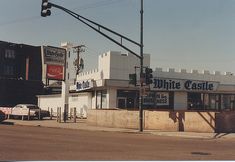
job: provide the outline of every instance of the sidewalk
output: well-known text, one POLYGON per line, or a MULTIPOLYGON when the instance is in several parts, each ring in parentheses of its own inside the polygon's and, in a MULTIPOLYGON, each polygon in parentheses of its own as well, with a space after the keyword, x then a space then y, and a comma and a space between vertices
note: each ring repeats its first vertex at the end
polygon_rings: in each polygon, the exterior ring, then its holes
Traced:
POLYGON ((3 124, 21 125, 28 126, 37 126, 53 128, 74 129, 80 130, 97 131, 117 132, 130 133, 134 133, 151 134, 161 136, 168 136, 177 137, 190 138, 211 139, 222 139, 220 138, 227 139, 234 139, 235 141, 235 133, 206 133, 186 132, 164 132, 157 130, 144 130, 143 132, 139 132, 139 130, 135 129, 115 128, 102 127, 98 126, 93 126, 89 125, 86 123, 86 119, 78 119, 76 123, 73 123, 70 121, 59 123, 54 119, 50 120, 49 119, 43 120, 29 120, 31 121, 26 120, 22 121, 23 120, 18 120, 8 119, 3 122, 3 124))

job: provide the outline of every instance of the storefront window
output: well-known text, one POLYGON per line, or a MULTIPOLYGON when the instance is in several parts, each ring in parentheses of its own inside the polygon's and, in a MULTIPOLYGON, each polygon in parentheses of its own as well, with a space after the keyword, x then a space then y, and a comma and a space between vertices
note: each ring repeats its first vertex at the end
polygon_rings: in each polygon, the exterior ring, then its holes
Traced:
POLYGON ((122 109, 126 108, 126 98, 124 97, 118 97, 117 100, 117 107, 122 109))
MULTIPOLYGON (((165 92, 153 91, 149 91, 151 92, 147 92, 143 98, 143 108, 148 109, 157 109, 155 108, 164 109, 173 109, 173 103, 174 93, 172 92, 165 92)), ((117 107, 125 109, 125 108, 129 109, 130 108, 136 108, 136 110, 139 106, 139 91, 129 90, 118 90, 117 93, 117 107)))
POLYGON ((97 91, 96 96, 96 107, 97 109, 101 109, 102 108, 101 103, 101 91, 97 91))
POLYGON ((204 106, 203 104, 204 108, 205 109, 209 109, 209 94, 204 94, 204 99, 203 97, 204 102, 203 100, 204 104, 204 106))
POLYGON ((143 97, 143 104, 144 108, 154 108, 155 106, 155 100, 156 96, 155 98, 155 92, 149 92, 148 95, 143 97))
POLYGON ((207 109, 215 110, 219 110, 220 97, 219 94, 209 94, 209 108, 207 109))
POLYGON ((101 101, 102 108, 107 108, 107 91, 102 91, 101 97, 102 95, 101 99, 102 103, 101 101))
POLYGON ((195 110, 226 110, 228 109, 233 110, 235 105, 235 96, 231 94, 217 94, 199 93, 188 93, 188 109, 195 110))
POLYGON ((234 108, 234 95, 229 95, 226 94, 222 95, 221 109, 224 110, 233 110, 234 108))
POLYGON ((234 110, 235 110, 235 95, 232 95, 231 98, 231 109, 234 110))
POLYGON ((132 108, 138 108, 138 91, 128 90, 118 90, 117 93, 117 107, 120 108, 124 109, 127 108, 127 109, 132 108))
POLYGON ((170 106, 170 96, 168 92, 157 92, 156 95, 156 105, 159 107, 164 107, 162 108, 170 106))
POLYGON ((103 91, 97 91, 96 94, 96 108, 98 109, 107 108, 107 91, 105 90, 101 90, 103 91))
POLYGON ((196 109, 199 110, 200 110, 204 109, 203 98, 203 94, 199 93, 188 93, 188 108, 192 110, 196 109))
POLYGON ((144 101, 143 104, 144 108, 152 109, 154 108, 165 109, 169 109, 169 108, 173 109, 173 104, 170 104, 174 101, 171 101, 171 97, 169 96, 171 96, 169 92, 161 92, 151 91, 153 92, 149 92, 148 95, 144 97, 144 101))

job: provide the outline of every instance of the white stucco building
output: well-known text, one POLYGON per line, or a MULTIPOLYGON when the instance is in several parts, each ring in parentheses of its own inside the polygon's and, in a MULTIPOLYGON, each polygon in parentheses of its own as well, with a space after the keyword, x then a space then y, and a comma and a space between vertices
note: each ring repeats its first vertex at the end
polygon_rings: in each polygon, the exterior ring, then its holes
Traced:
POLYGON ((66 60, 67 61, 66 66, 66 76, 69 83, 69 84, 73 84, 75 79, 76 79, 76 70, 74 64, 75 59, 76 61, 77 55, 74 51, 73 44, 69 42, 63 42, 62 44, 61 42, 61 47, 65 49, 66 49, 67 52, 66 57, 67 57, 66 60))
MULTIPOLYGON (((205 70, 201 73, 195 70, 188 72, 184 69, 177 71, 174 69, 169 69, 164 72, 161 68, 153 69, 153 84, 146 88, 144 100, 144 107, 150 109, 164 109, 187 110, 213 110, 217 111, 225 109, 235 110, 235 76, 228 72, 224 74, 217 72, 211 73, 205 70)), ((121 54, 120 52, 110 51, 99 56, 98 64, 98 68, 87 72, 80 73, 76 79, 76 84, 70 86, 69 103, 70 108, 76 107, 79 115, 86 117, 86 109, 112 109, 116 108, 125 109, 137 109, 139 101, 139 88, 129 84, 129 75, 136 72, 138 77, 139 68, 138 67, 140 62, 138 58, 130 54, 121 54)), ((49 107, 58 107, 60 103, 60 95, 54 96, 39 96, 39 106, 45 109, 49 107)), ((150 54, 144 54, 144 67, 150 67, 150 54)))

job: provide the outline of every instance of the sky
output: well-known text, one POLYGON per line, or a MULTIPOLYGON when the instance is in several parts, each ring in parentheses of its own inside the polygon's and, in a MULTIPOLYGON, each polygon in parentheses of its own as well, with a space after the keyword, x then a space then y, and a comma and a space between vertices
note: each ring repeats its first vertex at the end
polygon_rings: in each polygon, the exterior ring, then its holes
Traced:
MULTIPOLYGON (((144 53, 151 53, 151 68, 161 67, 165 70, 168 68, 175 68, 178 72, 181 68, 190 71, 195 68, 200 72, 203 70, 209 70, 212 74, 213 71, 230 72, 235 73, 235 0, 144 0, 144 53)), ((86 45, 85 52, 80 55, 84 58, 86 70, 97 68, 98 56, 103 53, 109 51, 120 51, 127 53, 125 50, 102 36, 63 11, 55 8, 51 8, 52 15, 44 18, 40 16, 41 4, 41 0, 0 0, 0 40, 16 43, 28 44, 38 46, 44 45, 59 46, 61 42, 70 42, 76 45, 86 45)), ((105 26, 138 42, 140 41, 140 0, 48 0, 51 2, 60 5, 77 13, 87 18, 105 26)), ((139 48, 130 44, 124 44, 136 52, 139 53, 139 48)))

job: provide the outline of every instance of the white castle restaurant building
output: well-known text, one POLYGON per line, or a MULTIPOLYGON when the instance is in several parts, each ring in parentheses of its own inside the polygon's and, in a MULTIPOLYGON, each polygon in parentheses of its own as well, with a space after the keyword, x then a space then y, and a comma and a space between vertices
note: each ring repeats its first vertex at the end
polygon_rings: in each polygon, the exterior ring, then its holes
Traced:
MULTIPOLYGON (((161 68, 153 69, 153 82, 150 86, 146 88, 143 108, 157 110, 161 109, 172 110, 195 110, 212 111, 235 110, 235 77, 232 73, 226 72, 224 75, 217 71, 212 73, 208 71, 199 72, 195 70, 188 72, 184 69, 177 71, 174 69, 168 69, 168 71, 163 71, 161 68)), ((121 54, 120 52, 110 51, 99 56, 98 64, 98 68, 87 72, 80 73, 76 79, 76 84, 70 86, 70 90, 68 103, 70 108, 76 107, 77 111, 80 116, 87 117, 86 113, 88 109, 131 109, 138 109, 139 97, 139 87, 129 84, 129 74, 137 72, 138 74, 139 59, 135 56, 131 54, 121 54)), ((38 96, 38 103, 40 107, 44 109, 52 108, 56 111, 57 106, 63 107, 61 100, 61 95, 48 95, 46 96, 38 96)), ((144 67, 150 67, 150 54, 144 54, 144 67)))

